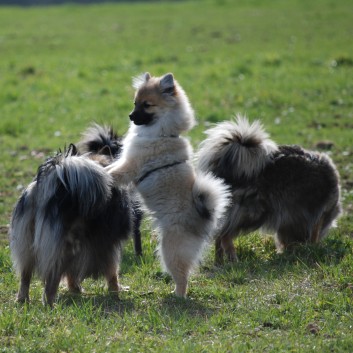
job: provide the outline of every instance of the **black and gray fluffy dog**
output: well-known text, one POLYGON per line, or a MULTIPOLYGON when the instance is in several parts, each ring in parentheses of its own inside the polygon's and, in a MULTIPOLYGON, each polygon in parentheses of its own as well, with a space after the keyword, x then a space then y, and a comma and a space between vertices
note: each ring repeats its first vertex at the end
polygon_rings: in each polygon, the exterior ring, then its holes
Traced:
POLYGON ((39 168, 35 178, 24 191, 14 208, 10 228, 10 246, 14 266, 20 276, 20 287, 16 299, 21 302, 29 300, 29 288, 33 273, 37 273, 44 283, 43 302, 53 305, 61 278, 66 277, 69 290, 73 292, 81 292, 81 281, 90 276, 95 278, 101 275, 105 276, 109 291, 118 292, 120 288, 118 276, 122 242, 128 237, 133 227, 134 217, 133 205, 129 190, 114 187, 112 178, 104 169, 113 159, 118 157, 121 147, 120 139, 116 137, 112 131, 104 127, 94 126, 84 134, 83 141, 78 144, 80 151, 72 143, 67 150, 47 159, 39 168))
MULTIPOLYGON (((122 148, 122 140, 113 129, 112 127, 94 124, 86 130, 82 135, 82 140, 77 144, 78 152, 81 154, 89 155, 92 159, 96 159, 104 168, 119 158, 122 148)), ((135 254, 138 256, 142 256, 142 245, 140 227, 143 215, 140 202, 136 191, 133 187, 129 187, 129 195, 132 203, 133 219, 133 237, 135 254)))
POLYGON ((250 124, 246 118, 238 116, 236 121, 223 122, 205 132, 209 137, 201 143, 198 155, 198 167, 204 171, 211 171, 218 177, 223 178, 232 189, 232 204, 228 211, 220 230, 216 242, 216 262, 222 262, 224 253, 232 262, 237 259, 236 253, 233 243, 233 238, 262 228, 276 234, 275 238, 277 250, 281 252, 297 243, 316 243, 326 235, 330 227, 335 224, 335 220, 341 212, 340 198, 339 175, 332 161, 326 154, 304 150, 298 146, 276 145, 265 131, 258 120, 250 124))

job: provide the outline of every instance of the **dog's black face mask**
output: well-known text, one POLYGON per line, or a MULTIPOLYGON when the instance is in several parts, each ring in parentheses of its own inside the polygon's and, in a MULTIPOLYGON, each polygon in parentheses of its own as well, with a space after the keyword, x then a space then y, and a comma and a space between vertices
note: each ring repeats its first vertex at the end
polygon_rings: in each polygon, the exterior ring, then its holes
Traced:
POLYGON ((147 125, 151 123, 154 119, 154 115, 155 114, 146 112, 144 107, 142 106, 144 105, 137 105, 136 103, 135 108, 129 115, 131 121, 134 122, 135 125, 147 125))

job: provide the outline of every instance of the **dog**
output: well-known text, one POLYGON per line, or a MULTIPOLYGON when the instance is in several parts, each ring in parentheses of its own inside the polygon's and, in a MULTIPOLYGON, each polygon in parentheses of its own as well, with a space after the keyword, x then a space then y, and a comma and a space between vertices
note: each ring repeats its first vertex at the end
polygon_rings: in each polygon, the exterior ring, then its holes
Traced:
POLYGON ((233 242, 234 237, 263 228, 276 234, 275 241, 278 253, 299 243, 316 243, 325 236, 341 212, 339 175, 332 161, 326 154, 306 150, 298 146, 278 145, 271 140, 259 121, 254 121, 251 125, 246 118, 239 115, 235 121, 225 121, 206 131, 208 137, 201 143, 197 153, 197 168, 204 172, 212 172, 215 176, 223 179, 232 189, 232 204, 229 208, 218 235, 216 242, 216 263, 222 263, 224 254, 231 261, 236 261, 237 257, 233 242))
MULTIPOLYGON (((104 169, 112 160, 111 156, 103 155, 102 151, 94 152, 92 146, 88 148, 91 152, 80 155, 75 145, 71 144, 68 149, 49 158, 39 167, 37 175, 23 192, 14 208, 11 220, 9 233, 11 254, 14 266, 20 276, 20 286, 17 296, 17 301, 22 302, 29 301, 29 289, 32 276, 35 272, 44 282, 43 303, 53 306, 60 281, 66 276, 69 291, 80 294, 82 280, 91 276, 95 278, 101 275, 105 276, 110 292, 117 293, 121 289, 118 278, 118 269, 121 256, 122 242, 127 239, 132 230, 133 218, 132 203, 127 189, 115 187, 112 178, 104 169)), ((114 154, 117 158, 121 146, 116 140, 114 154)), ((88 146, 86 140, 80 145, 83 149, 88 146)))
POLYGON ((180 297, 186 297, 189 276, 198 264, 204 249, 225 209, 230 195, 227 188, 221 180, 214 177, 209 173, 196 174, 192 162, 192 147, 188 140, 180 135, 193 127, 195 123, 194 112, 185 93, 172 74, 166 74, 161 77, 152 77, 148 72, 132 80, 136 90, 133 110, 129 116, 131 121, 129 129, 124 141, 124 145, 121 157, 107 168, 117 184, 122 185, 133 182, 141 196, 145 207, 154 219, 154 225, 159 231, 159 245, 158 252, 163 266, 171 275, 175 283, 174 293, 180 297))
MULTIPOLYGON (((88 129, 83 132, 81 141, 77 143, 78 154, 85 155, 89 154, 90 158, 96 161, 105 167, 112 163, 115 160, 119 158, 122 148, 122 138, 118 136, 118 135, 111 126, 101 125, 94 123, 88 129)), ((140 228, 143 216, 143 214, 137 193, 134 188, 129 187, 129 195, 132 202, 133 222, 133 233, 132 231, 135 255, 139 257, 143 255, 142 246, 141 233, 140 228)))

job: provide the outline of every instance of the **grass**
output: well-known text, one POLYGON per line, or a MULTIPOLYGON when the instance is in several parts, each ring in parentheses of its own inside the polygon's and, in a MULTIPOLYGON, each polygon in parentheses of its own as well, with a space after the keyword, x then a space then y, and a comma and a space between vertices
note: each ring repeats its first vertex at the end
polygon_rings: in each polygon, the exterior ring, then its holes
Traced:
POLYGON ((79 6, 73 5, 25 8, 0 7, 0 140, 1 144, 0 161, 0 352, 173 352, 351 352, 353 348, 353 214, 353 112, 352 81, 353 59, 351 5, 345 0, 239 1, 168 2, 79 6), (131 77, 145 71, 158 75, 172 71, 186 91, 195 110, 199 123, 190 134, 194 147, 204 138, 203 131, 211 123, 231 118, 236 112, 246 113, 251 119, 260 118, 277 143, 299 144, 313 149, 321 142, 329 141, 332 145, 329 153, 340 170, 344 211, 337 228, 317 247, 304 246, 289 254, 277 255, 271 237, 254 234, 236 240, 240 263, 219 268, 213 266, 212 249, 206 253, 202 266, 191 280, 189 299, 181 300, 171 296, 172 281, 162 273, 154 254, 156 239, 147 221, 143 226, 144 258, 135 259, 130 241, 126 246, 121 267, 122 284, 130 286, 130 291, 122 293, 120 302, 106 293, 103 281, 85 280, 83 297, 70 297, 62 287, 56 307, 52 310, 41 306, 42 284, 35 279, 31 288, 31 303, 25 306, 14 303, 18 281, 12 269, 7 238, 8 223, 13 206, 23 187, 28 184, 46 155, 80 138, 80 134, 92 121, 111 123, 123 134, 128 126, 128 114, 132 107, 131 77))

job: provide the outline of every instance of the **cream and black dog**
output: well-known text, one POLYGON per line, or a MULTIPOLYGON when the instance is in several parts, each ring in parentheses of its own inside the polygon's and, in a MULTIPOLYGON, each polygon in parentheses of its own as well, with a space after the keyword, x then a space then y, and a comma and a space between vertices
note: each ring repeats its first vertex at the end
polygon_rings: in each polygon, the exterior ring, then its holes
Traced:
POLYGON ((224 252, 230 260, 236 260, 236 252, 232 241, 235 237, 258 229, 262 227, 276 234, 276 244, 279 252, 297 243, 315 243, 325 236, 341 211, 340 198, 339 175, 332 161, 326 154, 306 150, 298 146, 278 145, 269 138, 258 120, 250 124, 246 118, 238 116, 236 121, 225 121, 206 131, 208 138, 202 142, 198 154, 198 168, 204 172, 211 172, 216 176, 225 180, 226 184, 232 188, 232 205, 228 210, 216 243, 216 262, 221 262, 224 252))
POLYGON ((191 162, 193 152, 189 141, 179 134, 192 128, 195 122, 194 113, 185 92, 175 80, 172 74, 167 74, 161 77, 152 77, 147 73, 133 80, 133 85, 136 90, 134 108, 130 115, 131 125, 124 141, 123 151, 120 159, 107 168, 118 185, 127 184, 133 182, 141 195, 144 204, 154 219, 156 227, 159 231, 159 252, 162 263, 176 283, 175 295, 186 297, 188 279, 192 271, 198 263, 203 250, 223 213, 229 201, 229 195, 226 187, 221 180, 214 177, 209 173, 196 174, 191 162))

